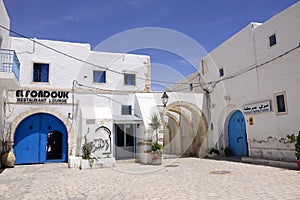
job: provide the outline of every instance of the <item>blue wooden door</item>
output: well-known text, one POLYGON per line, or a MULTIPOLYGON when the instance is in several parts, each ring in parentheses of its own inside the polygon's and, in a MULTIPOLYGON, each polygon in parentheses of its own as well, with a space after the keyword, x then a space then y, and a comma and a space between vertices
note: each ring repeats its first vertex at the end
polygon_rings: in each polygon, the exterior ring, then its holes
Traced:
POLYGON ((44 113, 39 113, 30 116, 24 119, 18 126, 15 133, 14 140, 14 151, 16 158, 16 164, 31 164, 35 163, 56 162, 65 162, 67 159, 67 132, 65 127, 63 123, 59 119, 52 115, 44 113), (61 155, 55 158, 59 159, 47 159, 47 147, 48 141, 47 139, 49 134, 54 132, 59 132, 62 136, 62 141, 59 147, 55 147, 61 149, 61 155))
POLYGON ((247 138, 246 133, 246 125, 244 117, 241 111, 236 111, 231 117, 229 121, 228 131, 229 141, 229 147, 233 156, 247 156, 248 154, 247 138))

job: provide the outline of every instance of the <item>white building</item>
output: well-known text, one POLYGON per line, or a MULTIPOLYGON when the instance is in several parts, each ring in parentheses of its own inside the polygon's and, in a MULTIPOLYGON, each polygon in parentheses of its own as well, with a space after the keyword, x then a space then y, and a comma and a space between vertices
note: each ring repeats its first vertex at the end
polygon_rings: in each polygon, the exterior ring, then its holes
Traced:
POLYGON ((83 146, 88 147, 91 152, 90 157, 97 157, 96 167, 114 165, 115 159, 136 158, 145 163, 152 163, 148 154, 150 146, 142 142, 146 140, 152 140, 152 133, 149 126, 149 118, 152 113, 158 112, 155 100, 150 87, 150 56, 99 52, 91 51, 89 44, 83 44, 44 40, 9 37, 10 22, 3 1, 0 1, 0 24, 1 54, 0 80, 1 112, 1 139, 1 153, 10 149, 14 151, 16 158, 16 164, 42 163, 49 162, 69 162, 71 167, 79 167, 81 158, 85 152, 82 151, 83 146), (139 105, 146 103, 143 97, 147 98, 147 109, 139 105))
MULTIPOLYGON (((5 95, 7 107, 4 135, 8 135, 9 141, 13 146, 16 157, 16 164, 54 162, 65 162, 69 158, 82 156, 82 146, 88 143, 92 145, 91 157, 104 158, 98 162, 110 163, 114 162, 114 158, 139 158, 139 152, 136 145, 139 141, 144 139, 145 126, 143 122, 148 123, 148 119, 151 114, 150 110, 145 116, 135 114, 143 112, 139 107, 137 93, 150 92, 150 60, 149 56, 98 52, 91 51, 89 44, 81 44, 55 41, 19 38, 11 38, 11 48, 15 50, 22 64, 20 72, 20 88, 16 90, 7 90, 5 95), (55 144, 60 144, 57 148, 55 144)), ((153 101, 147 105, 154 107, 151 111, 155 113, 156 103, 152 94, 153 101)), ((74 165, 78 165, 77 160, 75 158, 74 165)), ((141 158, 144 162, 148 161, 141 158)))
MULTIPOLYGON (((0 1, 0 26, 1 24, 0 31, 0 153, 6 151, 4 143, 5 140, 3 127, 4 127, 6 113, 5 113, 7 105, 4 102, 6 98, 3 98, 3 94, 6 89, 14 89, 18 88, 19 84, 19 72, 20 64, 16 55, 14 51, 10 50, 9 41, 9 31, 7 30, 10 26, 10 20, 6 11, 3 1, 0 1)), ((1 167, 1 161, 0 164, 1 167)))
POLYGON ((205 57, 201 60, 201 84, 205 90, 209 92, 208 107, 210 111, 208 141, 208 146, 211 148, 215 147, 219 149, 230 147, 233 155, 240 156, 247 156, 279 160, 295 160, 294 151, 294 145, 286 142, 286 134, 298 133, 300 129, 299 120, 300 107, 297 101, 300 97, 298 86, 300 82, 299 76, 300 72, 300 50, 299 46, 300 38, 300 30, 298 21, 300 18, 300 4, 299 2, 263 23, 251 23, 229 39, 212 51, 205 57))
MULTIPOLYGON (((9 68, 12 72, 1 74, 1 92, 3 99, 1 107, 2 116, 1 135, 2 152, 9 149, 13 150, 16 157, 16 164, 44 163, 49 162, 69 162, 70 167, 82 167, 87 163, 80 158, 87 156, 86 150, 90 150, 90 156, 98 159, 93 161, 95 167, 112 166, 116 159, 123 159, 134 158, 145 164, 151 163, 151 144, 155 139, 153 132, 149 124, 151 115, 158 112, 163 119, 166 129, 159 128, 159 142, 164 143, 166 153, 193 155, 204 155, 207 147, 206 142, 207 122, 204 116, 205 108, 205 96, 201 94, 191 94, 169 93, 170 99, 168 107, 162 107, 161 93, 151 93, 150 56, 90 51, 90 44, 85 44, 46 40, 10 37, 7 30, 1 29, 2 47, 15 50, 10 52, 15 56, 15 51, 21 64, 20 72, 14 74, 14 68, 9 68), (11 76, 8 83, 2 84, 6 81, 5 76, 11 76)), ((9 19, 2 1, 0 14, 4 14, 2 25, 9 30, 9 19)), ((1 67, 5 66, 7 62, 1 61, 1 67)), ((10 64, 19 61, 15 58, 10 64)))

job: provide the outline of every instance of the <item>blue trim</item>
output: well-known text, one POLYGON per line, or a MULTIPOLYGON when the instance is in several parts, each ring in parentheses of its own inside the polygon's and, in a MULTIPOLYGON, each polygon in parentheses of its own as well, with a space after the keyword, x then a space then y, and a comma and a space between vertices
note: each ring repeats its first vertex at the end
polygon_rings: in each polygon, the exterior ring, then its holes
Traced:
POLYGON ((114 133, 115 131, 114 137, 115 135, 114 140, 114 150, 115 154, 114 152, 116 160, 117 158, 117 124, 115 124, 115 129, 114 133))
POLYGON ((96 83, 106 83, 106 71, 93 71, 93 82, 96 83))
POLYGON ((125 73, 124 76, 124 85, 135 86, 136 84, 136 75, 134 74, 125 73))
POLYGON ((136 158, 136 124, 134 124, 134 158, 136 158))
POLYGON ((121 108, 121 115, 132 115, 132 105, 122 105, 121 108), (128 114, 124 111, 127 111, 127 107, 129 111, 129 114, 128 114))

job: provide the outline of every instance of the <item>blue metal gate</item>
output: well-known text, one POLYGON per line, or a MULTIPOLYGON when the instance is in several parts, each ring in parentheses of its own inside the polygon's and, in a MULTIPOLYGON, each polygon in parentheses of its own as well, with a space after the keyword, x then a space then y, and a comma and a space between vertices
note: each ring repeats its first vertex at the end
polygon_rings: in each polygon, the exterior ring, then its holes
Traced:
POLYGON ((67 139, 67 131, 65 125, 56 117, 50 114, 44 113, 39 113, 30 116, 24 119, 18 126, 15 133, 14 138, 14 151, 16 158, 16 164, 30 164, 34 163, 57 162, 67 162, 67 152, 68 148, 67 139))
POLYGON ((234 112, 229 121, 228 131, 229 143, 229 147, 233 156, 247 156, 248 154, 248 149, 246 131, 246 125, 244 117, 241 111, 238 111, 234 112))

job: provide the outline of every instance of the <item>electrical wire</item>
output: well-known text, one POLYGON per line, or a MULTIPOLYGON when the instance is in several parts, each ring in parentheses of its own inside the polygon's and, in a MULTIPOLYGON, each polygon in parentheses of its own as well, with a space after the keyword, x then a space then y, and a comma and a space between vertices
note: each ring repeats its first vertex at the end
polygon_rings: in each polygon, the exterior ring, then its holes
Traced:
MULTIPOLYGON (((136 76, 137 79, 149 81, 153 83, 163 83, 167 84, 180 85, 193 84, 193 88, 200 87, 207 85, 212 85, 213 88, 219 83, 225 80, 231 79, 235 77, 250 71, 261 67, 269 63, 274 61, 279 58, 284 56, 297 49, 300 48, 300 42, 297 47, 293 48, 286 52, 274 58, 262 63, 258 65, 252 65, 241 70, 233 74, 223 78, 219 80, 206 82, 198 83, 194 83, 190 82, 186 83, 179 82, 165 81, 149 79, 142 77, 138 77, 136 76)), ((17 35, 24 38, 29 40, 46 48, 70 58, 88 65, 112 72, 118 74, 123 75, 124 73, 97 65, 93 63, 86 61, 71 55, 44 44, 41 42, 37 41, 17 32, 10 29, 0 24, 0 27, 17 35)), ((173 92, 186 90, 190 88, 191 87, 187 87, 185 88, 181 88, 177 90, 176 89, 172 89, 172 90, 168 89, 165 91, 173 92)), ((105 91, 105 92, 112 91, 118 92, 118 90, 107 90, 93 87, 89 89, 91 89, 96 90, 94 89, 105 91)), ((83 85, 78 83, 79 86, 85 87, 89 87, 90 86, 83 85)), ((195 79, 196 75, 191 81, 195 79)), ((129 91, 127 92, 131 92, 133 91, 129 91)))
POLYGON ((276 60, 279 58, 280 58, 294 51, 299 48, 300 48, 300 42, 299 45, 289 50, 284 53, 283 53, 276 57, 262 63, 258 65, 252 65, 248 67, 244 68, 241 70, 233 74, 223 78, 217 81, 215 81, 215 85, 216 84, 222 81, 230 79, 235 78, 235 77, 248 72, 255 69, 259 68, 276 60))
MULTIPOLYGON (((105 70, 121 75, 125 74, 124 73, 119 71, 114 70, 104 67, 102 67, 93 63, 87 61, 71 55, 59 50, 42 43, 34 39, 28 37, 22 34, 8 28, 0 24, 0 27, 23 38, 30 40, 30 41, 46 48, 60 54, 75 60, 83 63, 100 69, 105 70)), ((136 76, 137 79, 148 81, 155 83, 156 83, 175 84, 173 85, 180 84, 187 84, 185 83, 181 83, 177 82, 167 81, 158 80, 150 79, 150 81, 148 78, 140 77, 136 76)))

